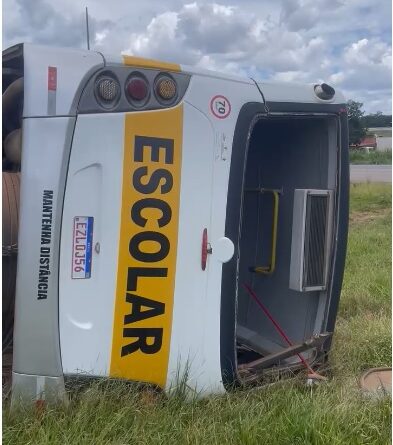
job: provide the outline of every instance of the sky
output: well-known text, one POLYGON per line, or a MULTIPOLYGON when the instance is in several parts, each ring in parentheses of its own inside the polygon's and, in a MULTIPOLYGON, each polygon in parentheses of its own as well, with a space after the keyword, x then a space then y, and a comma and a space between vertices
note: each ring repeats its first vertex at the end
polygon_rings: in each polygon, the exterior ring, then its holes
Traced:
POLYGON ((120 53, 160 59, 243 76, 249 76, 259 80, 315 83, 325 81, 343 92, 347 98, 362 102, 366 113, 380 112, 391 114, 392 55, 391 36, 391 0, 232 0, 183 2, 176 0, 58 0, 3 0, 3 49, 15 43, 28 42, 59 46, 86 48, 85 16, 84 7, 89 8, 90 38, 91 49, 107 53, 120 53))

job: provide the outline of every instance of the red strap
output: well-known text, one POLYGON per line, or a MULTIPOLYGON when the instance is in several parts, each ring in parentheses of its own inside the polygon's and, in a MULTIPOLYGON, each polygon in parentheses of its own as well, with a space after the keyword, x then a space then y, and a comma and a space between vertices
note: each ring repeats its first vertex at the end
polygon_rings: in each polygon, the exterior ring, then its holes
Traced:
MULTIPOLYGON (((260 300, 250 286, 245 283, 242 283, 250 295, 259 306, 272 323, 276 329, 289 346, 293 346, 293 344, 286 335, 280 326, 260 300)), ((296 353, 302 363, 305 367, 310 373, 315 374, 315 373, 308 363, 305 360, 300 353, 296 353)))

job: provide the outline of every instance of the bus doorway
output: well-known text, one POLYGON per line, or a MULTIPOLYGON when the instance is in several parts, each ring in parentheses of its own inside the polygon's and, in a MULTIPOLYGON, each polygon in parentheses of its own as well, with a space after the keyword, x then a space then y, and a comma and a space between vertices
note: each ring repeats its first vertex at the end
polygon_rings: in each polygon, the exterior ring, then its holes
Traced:
POLYGON ((251 133, 245 165, 239 231, 236 332, 237 358, 238 373, 245 382, 257 379, 268 369, 273 367, 277 369, 301 366, 296 350, 302 351, 302 356, 311 363, 315 361, 323 349, 323 344, 330 334, 327 330, 326 319, 330 302, 330 288, 332 271, 333 233, 337 214, 335 206, 335 199, 337 188, 336 180, 338 167, 337 148, 339 125, 335 116, 281 116, 263 117, 255 123, 251 133), (276 323, 295 347, 291 349, 277 329, 276 323), (261 308, 261 304, 268 311, 271 320, 261 308), (254 297, 248 292, 247 287, 252 289, 254 297))

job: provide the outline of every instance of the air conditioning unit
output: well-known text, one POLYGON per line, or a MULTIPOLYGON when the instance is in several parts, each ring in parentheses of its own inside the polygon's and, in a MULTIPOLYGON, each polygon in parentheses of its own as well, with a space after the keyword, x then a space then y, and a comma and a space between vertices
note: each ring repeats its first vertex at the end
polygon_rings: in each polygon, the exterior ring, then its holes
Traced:
POLYGON ((326 290, 329 265, 328 261, 331 242, 332 224, 333 192, 330 190, 300 189, 295 189, 294 195, 291 256, 289 288, 302 292, 320 290, 326 290))

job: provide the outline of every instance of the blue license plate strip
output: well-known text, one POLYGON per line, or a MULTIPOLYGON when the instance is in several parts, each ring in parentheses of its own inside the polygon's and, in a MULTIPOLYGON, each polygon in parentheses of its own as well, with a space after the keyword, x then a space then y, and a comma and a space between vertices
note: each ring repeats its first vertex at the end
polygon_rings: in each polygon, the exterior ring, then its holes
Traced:
POLYGON ((76 216, 73 222, 73 242, 72 265, 72 279, 86 279, 91 277, 92 263, 92 247, 93 239, 94 217, 76 216))

